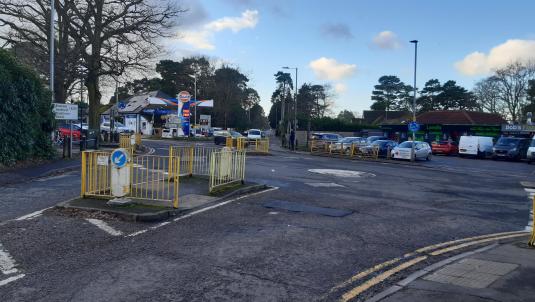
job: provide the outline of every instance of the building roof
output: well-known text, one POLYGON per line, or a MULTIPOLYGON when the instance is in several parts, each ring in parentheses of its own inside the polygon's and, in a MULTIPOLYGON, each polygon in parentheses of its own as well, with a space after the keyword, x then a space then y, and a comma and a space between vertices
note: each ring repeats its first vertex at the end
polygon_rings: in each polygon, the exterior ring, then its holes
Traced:
MULTIPOLYGON (((118 104, 115 104, 102 113, 102 115, 109 115, 112 109, 119 113, 124 114, 131 114, 140 113, 144 109, 150 106, 150 102, 148 102, 149 98, 158 98, 164 100, 172 100, 168 95, 161 91, 157 90, 158 91, 151 91, 147 93, 133 96, 129 98, 125 101, 126 105, 124 109, 117 108, 118 104)), ((164 106, 169 105, 173 105, 171 104, 161 104, 164 106)))
POLYGON ((495 114, 482 112, 459 110, 444 110, 442 111, 431 111, 419 114, 417 118, 418 123, 423 124, 439 124, 462 125, 500 125, 507 122, 498 114, 495 114))
POLYGON ((394 119, 397 123, 402 120, 411 115, 411 113, 407 111, 390 111, 386 112, 382 110, 363 110, 363 118, 364 124, 371 125, 375 125, 385 123, 391 123, 390 121, 394 119))

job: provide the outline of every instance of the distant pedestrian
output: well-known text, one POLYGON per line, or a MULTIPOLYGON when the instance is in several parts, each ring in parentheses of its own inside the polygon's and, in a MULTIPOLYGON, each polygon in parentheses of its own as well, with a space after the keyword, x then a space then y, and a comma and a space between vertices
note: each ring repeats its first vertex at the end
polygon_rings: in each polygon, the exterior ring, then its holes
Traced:
POLYGON ((295 131, 292 129, 290 133, 290 148, 291 150, 295 150, 295 144, 294 146, 295 140, 295 131))

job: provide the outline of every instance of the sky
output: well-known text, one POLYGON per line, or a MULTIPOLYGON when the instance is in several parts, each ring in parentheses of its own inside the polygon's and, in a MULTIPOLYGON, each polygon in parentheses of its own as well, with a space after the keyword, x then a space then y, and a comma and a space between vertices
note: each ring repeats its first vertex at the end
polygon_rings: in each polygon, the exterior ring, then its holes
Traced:
MULTIPOLYGON (((372 103, 370 96, 374 86, 382 75, 396 75, 407 84, 413 85, 414 59, 414 45, 408 41, 418 40, 417 88, 422 88, 427 80, 437 77, 442 83, 450 79, 469 89, 480 79, 490 74, 492 70, 513 61, 535 60, 535 1, 531 0, 456 0, 440 1, 418 0, 385 0, 381 1, 359 0, 182 0, 179 5, 188 11, 179 18, 175 37, 164 41, 167 58, 178 60, 184 56, 203 55, 211 58, 216 62, 233 64, 250 78, 249 86, 259 91, 262 105, 267 115, 271 106, 270 97, 276 86, 274 76, 283 66, 298 67, 298 83, 331 84, 335 92, 333 114, 345 109, 355 112, 367 110, 372 103)), ((294 81, 296 71, 291 71, 294 81)))

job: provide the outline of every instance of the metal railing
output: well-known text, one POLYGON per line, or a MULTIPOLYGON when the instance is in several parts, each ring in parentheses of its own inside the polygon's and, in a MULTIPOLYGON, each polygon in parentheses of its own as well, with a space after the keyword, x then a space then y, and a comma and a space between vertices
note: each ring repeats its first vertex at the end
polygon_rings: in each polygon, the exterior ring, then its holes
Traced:
POLYGON ((226 147, 230 148, 235 147, 237 151, 242 151, 260 153, 269 153, 269 138, 257 139, 249 139, 245 137, 240 137, 235 139, 227 138, 226 147))
MULTIPOLYGON (((179 177, 172 177, 179 174, 180 168, 180 157, 175 157, 148 155, 132 157, 128 165, 130 169, 129 188, 129 192, 126 197, 151 201, 167 202, 177 209, 179 201, 179 177)), ((93 151, 82 151, 82 158, 81 185, 81 197, 113 198, 111 191, 111 168, 110 157, 111 153, 107 152, 93 151)))
POLYGON ((210 162, 211 154, 221 149, 214 147, 208 147, 192 145, 193 146, 169 146, 169 156, 171 157, 171 161, 175 160, 175 158, 180 158, 180 171, 179 176, 190 175, 188 176, 197 175, 208 176, 210 171, 210 162))
POLYGON ((246 152, 237 150, 224 150, 220 151, 212 152, 210 158, 209 191, 211 192, 220 187, 239 182, 243 183, 245 179, 245 162, 246 152))

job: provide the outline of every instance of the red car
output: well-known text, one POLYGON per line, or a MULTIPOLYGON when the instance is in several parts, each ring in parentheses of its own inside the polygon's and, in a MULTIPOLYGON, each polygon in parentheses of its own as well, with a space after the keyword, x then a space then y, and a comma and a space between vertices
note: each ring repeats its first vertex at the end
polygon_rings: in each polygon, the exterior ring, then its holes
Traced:
MULTIPOLYGON (((66 137, 70 137, 71 132, 70 127, 70 125, 66 124, 65 125, 61 125, 59 126, 57 131, 58 135, 62 138, 66 137)), ((81 134, 80 126, 78 125, 73 124, 72 127, 72 131, 73 141, 76 140, 80 140, 81 134)))
POLYGON ((434 142, 431 144, 432 152, 433 154, 437 154, 454 155, 458 154, 458 145, 456 142, 444 141, 440 141, 438 142, 434 142))

